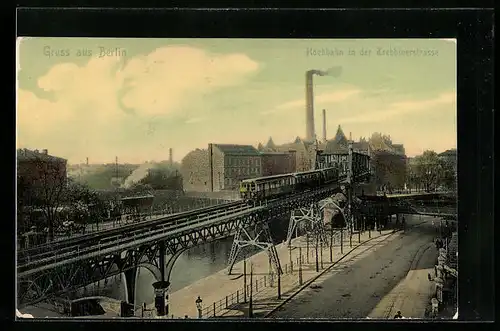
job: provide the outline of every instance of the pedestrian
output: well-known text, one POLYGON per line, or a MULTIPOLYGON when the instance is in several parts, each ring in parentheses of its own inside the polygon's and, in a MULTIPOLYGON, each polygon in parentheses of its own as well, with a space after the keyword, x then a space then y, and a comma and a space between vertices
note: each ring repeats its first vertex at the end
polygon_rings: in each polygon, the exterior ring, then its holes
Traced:
POLYGON ((401 311, 397 311, 396 316, 395 314, 394 319, 401 319, 402 317, 401 311))

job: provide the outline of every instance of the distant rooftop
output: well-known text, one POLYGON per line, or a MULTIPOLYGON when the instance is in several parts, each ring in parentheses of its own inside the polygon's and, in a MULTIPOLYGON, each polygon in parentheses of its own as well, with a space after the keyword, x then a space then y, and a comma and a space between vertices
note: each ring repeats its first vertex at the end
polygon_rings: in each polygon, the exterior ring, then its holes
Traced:
POLYGON ((456 156, 457 154, 457 149, 451 149, 447 150, 437 155, 440 156, 456 156))
POLYGON ((45 149, 41 151, 37 150, 21 149, 17 149, 17 160, 20 161, 30 161, 35 160, 48 161, 52 161, 67 162, 67 160, 66 159, 54 156, 48 154, 48 150, 45 149))
POLYGON ((229 155, 238 155, 255 156, 259 156, 260 152, 254 147, 250 145, 244 145, 224 144, 214 144, 214 146, 218 148, 223 153, 229 155))

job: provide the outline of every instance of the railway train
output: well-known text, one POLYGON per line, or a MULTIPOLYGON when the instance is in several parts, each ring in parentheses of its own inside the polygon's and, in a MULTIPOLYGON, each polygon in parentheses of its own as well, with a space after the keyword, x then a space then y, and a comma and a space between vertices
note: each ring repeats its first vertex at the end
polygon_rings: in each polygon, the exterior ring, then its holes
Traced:
POLYGON ((345 172, 339 170, 338 166, 328 168, 289 174, 283 174, 242 180, 240 184, 240 196, 242 200, 245 200, 248 204, 252 204, 256 202, 304 190, 333 182, 338 180, 340 176, 345 176, 345 172))

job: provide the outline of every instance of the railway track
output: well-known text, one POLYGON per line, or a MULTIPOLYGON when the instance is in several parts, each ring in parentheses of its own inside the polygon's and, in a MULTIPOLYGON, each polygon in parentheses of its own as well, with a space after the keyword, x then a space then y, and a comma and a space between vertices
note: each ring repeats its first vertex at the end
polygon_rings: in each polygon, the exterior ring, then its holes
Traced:
MULTIPOLYGON (((83 259, 91 258, 96 256, 109 255, 156 240, 160 240, 168 236, 176 235, 184 231, 216 224, 222 222, 226 222, 230 219, 243 213, 250 213, 265 209, 271 209, 276 205, 280 203, 282 199, 274 199, 266 201, 266 204, 258 206, 251 206, 241 203, 236 204, 230 207, 225 206, 224 210, 220 209, 213 212, 196 214, 189 218, 185 218, 173 220, 165 221, 155 227, 150 227, 146 229, 141 229, 137 231, 124 232, 115 236, 109 236, 91 245, 87 243, 74 245, 65 247, 63 250, 40 253, 34 256, 28 257, 23 260, 19 261, 17 269, 19 277, 23 277, 33 273, 74 262, 83 259)), ((310 194, 310 189, 293 195, 293 199, 299 199, 310 194)), ((332 189, 327 187, 319 191, 324 191, 332 189)))
POLYGON ((214 214, 215 215, 222 210, 233 210, 238 207, 245 206, 243 202, 238 201, 230 203, 171 215, 157 219, 143 222, 125 225, 119 228, 110 229, 87 235, 81 236, 63 241, 59 241, 35 247, 22 251, 18 251, 18 258, 17 263, 20 265, 56 254, 60 256, 67 252, 74 252, 89 247, 105 243, 121 237, 134 236, 142 232, 157 228, 162 228, 171 224, 179 224, 195 217, 200 218, 214 214))
POLYGON ((166 224, 162 227, 154 230, 145 231, 125 237, 119 238, 115 241, 107 241, 95 246, 88 247, 78 250, 74 250, 61 254, 54 255, 20 265, 18 265, 18 277, 22 277, 45 270, 75 262, 79 260, 92 258, 93 257, 110 255, 154 241, 160 240, 166 237, 174 236, 184 231, 193 229, 199 227, 205 227, 215 223, 224 222, 233 217, 243 213, 248 213, 250 208, 253 212, 258 208, 262 209, 265 207, 249 208, 251 207, 240 207, 239 210, 235 208, 216 215, 190 220, 186 220, 172 224, 166 224), (216 218, 219 222, 214 222, 216 218))
MULTIPOLYGON (((191 231, 197 228, 228 221, 232 218, 241 214, 255 212, 261 209, 271 209, 284 201, 281 198, 267 200, 264 204, 250 206, 241 201, 226 204, 169 216, 161 219, 149 221, 142 224, 132 224, 129 231, 124 231, 128 228, 112 229, 95 234, 89 238, 79 238, 68 243, 51 245, 45 250, 38 247, 33 249, 30 254, 22 254, 18 257, 17 270, 19 278, 44 270, 97 256, 114 254, 153 241, 163 239, 168 236, 176 235, 186 230, 191 231)), ((297 200, 308 196, 312 190, 306 190, 287 197, 287 200, 297 200)), ((332 184, 317 191, 319 193, 325 193, 332 189, 332 184)))

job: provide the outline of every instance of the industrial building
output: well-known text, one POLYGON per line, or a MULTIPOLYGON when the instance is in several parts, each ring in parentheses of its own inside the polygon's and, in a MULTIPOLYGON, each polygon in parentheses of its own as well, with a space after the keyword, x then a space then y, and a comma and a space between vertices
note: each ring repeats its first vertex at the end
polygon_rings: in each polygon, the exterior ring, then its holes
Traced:
POLYGON ((209 144, 208 148, 209 160, 209 183, 211 191, 234 190, 238 188, 241 180, 251 178, 255 178, 261 176, 261 155, 255 147, 248 145, 218 144, 209 144))
POLYGON ((258 149, 249 145, 221 144, 209 144, 208 149, 197 149, 187 154, 182 161, 181 169, 181 173, 183 177, 183 183, 185 191, 206 192, 233 191, 238 189, 240 181, 245 179, 271 175, 296 172, 296 159, 294 151, 281 152, 270 148, 264 148, 261 144, 258 149))
POLYGON ((265 152, 261 152, 261 176, 270 176, 275 175, 295 172, 296 166, 296 160, 295 151, 285 152, 277 152, 267 151, 265 152))

